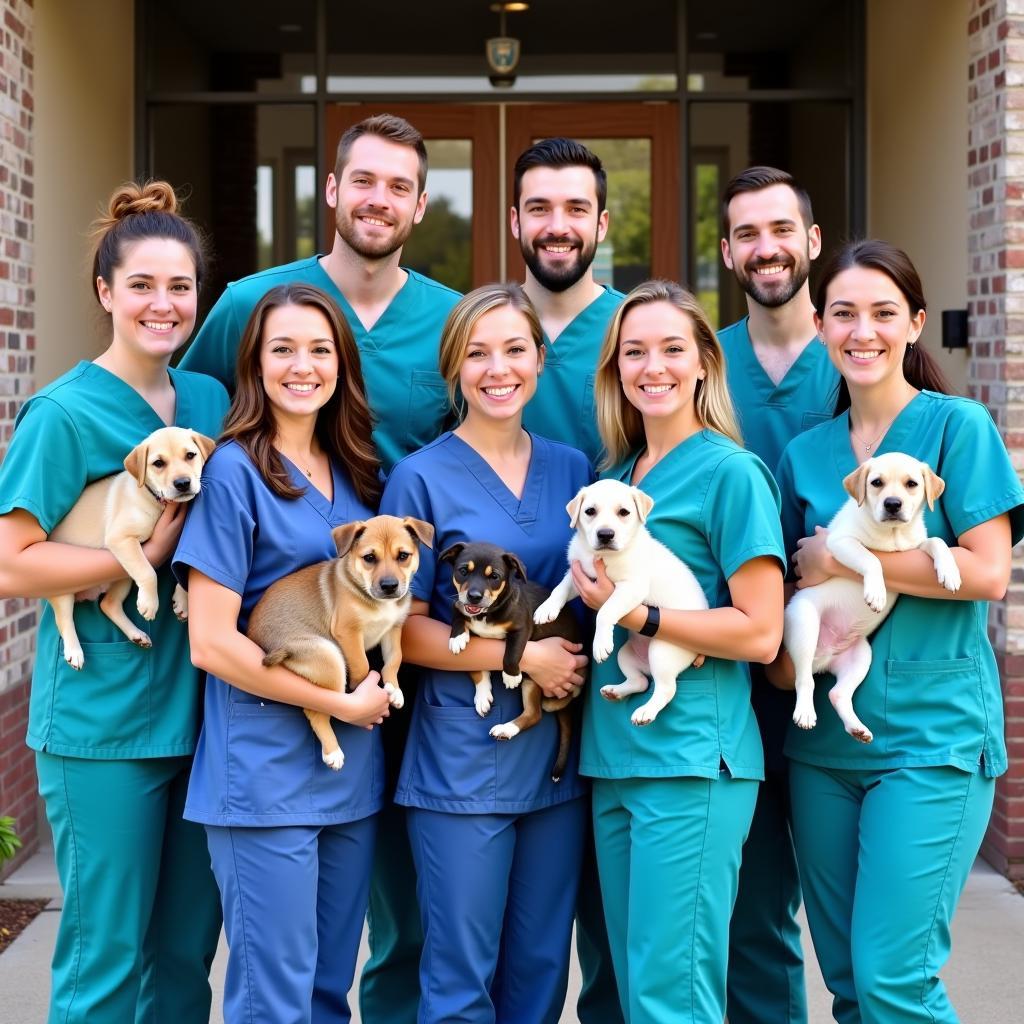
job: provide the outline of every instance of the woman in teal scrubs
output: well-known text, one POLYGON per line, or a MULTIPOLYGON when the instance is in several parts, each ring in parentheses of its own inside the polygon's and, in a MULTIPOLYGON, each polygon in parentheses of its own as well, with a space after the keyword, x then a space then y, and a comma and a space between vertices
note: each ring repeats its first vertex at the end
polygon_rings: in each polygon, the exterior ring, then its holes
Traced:
MULTIPOLYGON (((629 717, 646 693, 615 704, 601 697, 601 686, 622 681, 615 654, 596 666, 585 704, 581 773, 594 777, 593 812, 602 893, 623 1015, 633 1024, 721 1021, 725 1011, 729 920, 736 893, 741 855, 763 773, 762 746, 750 703, 750 683, 745 661, 768 662, 781 638, 783 554, 776 485, 762 461, 742 448, 726 383, 722 349, 694 297, 672 282, 654 281, 637 286, 626 298, 611 323, 600 355, 595 386, 600 430, 610 467, 604 475, 641 488, 655 500, 646 524, 650 532, 690 566, 705 591, 710 610, 685 611, 638 606, 621 619, 615 635, 616 649, 626 638, 626 627, 706 654, 703 666, 682 672, 676 696, 649 727, 634 726, 629 717)), ((576 565, 573 578, 588 606, 599 608, 613 588, 602 570, 594 583, 576 565)))
MULTIPOLYGON (((978 403, 948 395, 944 380, 918 341, 927 316, 920 280, 906 254, 887 243, 873 240, 847 244, 823 268, 815 300, 818 334, 843 378, 836 418, 797 437, 786 449, 778 470, 787 545, 793 551, 799 586, 810 586, 830 576, 858 577, 827 554, 822 527, 846 499, 842 479, 875 454, 902 451, 928 463, 945 482, 945 491, 925 516, 928 533, 949 543, 964 581, 955 595, 938 584, 931 557, 920 551, 879 554, 888 588, 900 594, 892 612, 871 638, 873 663, 855 698, 858 715, 875 735, 868 745, 847 734, 827 699, 831 676, 816 686, 817 726, 806 732, 791 726, 788 741, 795 841, 807 912, 816 952, 840 1024, 891 1024, 896 1021, 950 1024, 958 1020, 938 975, 949 954, 951 916, 986 831, 996 780, 1007 768, 999 674, 987 633, 988 601, 1001 599, 1010 580, 1011 545, 1024 535, 1024 494, 989 412, 978 403)), ((778 685, 792 685, 792 666, 784 656, 771 671, 778 685)))
MULTIPOLYGON (((156 621, 144 624, 136 612, 134 592, 125 602, 125 612, 152 636, 152 648, 135 647, 100 611, 96 600, 79 602, 74 614, 87 659, 78 673, 66 663, 50 606, 42 605, 31 694, 27 742, 36 752, 37 773, 51 828, 64 901, 53 962, 49 1021, 118 1024, 135 1021, 195 1024, 209 1020, 210 994, 207 976, 221 926, 217 895, 202 828, 181 819, 199 712, 200 680, 190 661, 187 632, 172 611, 173 578, 167 562, 185 519, 183 505, 167 505, 143 551, 158 571, 160 606, 156 621)), ((110 319, 110 345, 94 361, 80 363, 24 403, 0 476, 0 594, 34 597, 89 590, 125 574, 109 551, 48 542, 47 538, 88 484, 122 470, 125 455, 155 429, 173 424, 216 437, 227 405, 226 392, 213 378, 169 369, 170 358, 191 334, 204 264, 202 248, 194 226, 177 214, 174 191, 166 182, 122 186, 111 197, 108 215, 97 222, 93 277, 98 299, 110 319)))

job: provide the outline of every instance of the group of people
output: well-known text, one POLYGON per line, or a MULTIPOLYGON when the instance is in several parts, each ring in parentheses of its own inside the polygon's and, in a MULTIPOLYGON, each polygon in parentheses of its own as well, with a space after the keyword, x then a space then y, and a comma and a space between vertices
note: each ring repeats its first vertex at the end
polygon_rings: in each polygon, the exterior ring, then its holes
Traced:
MULTIPOLYGON (((192 335, 204 269, 203 243, 165 182, 120 187, 97 228, 93 282, 110 324, 109 346, 26 401, 0 474, 0 594, 82 593, 75 615, 87 657, 80 673, 66 665, 51 612, 43 607, 28 726, 65 897, 53 968, 50 1022, 197 1024, 209 1018, 208 973, 223 919, 229 950, 223 1014, 228 1024, 344 1022, 365 918, 372 954, 360 977, 360 1015, 367 1024, 555 1024, 563 1014, 574 922, 583 986, 576 1012, 582 1024, 806 1024, 798 909, 802 892, 814 946, 840 1024, 957 1021, 938 974, 950 951, 950 921, 991 812, 995 778, 1007 769, 1000 690, 984 605, 1007 589, 1011 545, 1024 535, 1024 493, 987 410, 952 393, 919 341, 926 315, 921 283, 907 255, 881 240, 844 244, 825 263, 812 299, 807 276, 823 245, 807 193, 783 170, 753 166, 732 179, 723 197, 722 257, 746 293, 748 317, 716 333, 694 296, 672 281, 648 281, 624 295, 595 282, 591 263, 609 225, 606 175, 597 156, 570 138, 543 139, 517 158, 509 226, 526 260, 525 282, 486 285, 463 296, 399 264, 403 243, 426 212, 426 147, 404 119, 381 114, 345 131, 325 191, 336 227, 332 251, 233 282, 218 300, 176 370, 169 363, 192 335), (640 487, 655 501, 646 527, 690 566, 708 598, 707 611, 633 608, 618 623, 616 648, 633 629, 701 653, 652 725, 631 725, 632 699, 604 701, 600 686, 619 681, 615 656, 594 665, 589 648, 557 637, 527 643, 521 666, 549 698, 583 690, 568 771, 554 783, 555 716, 505 743, 489 732, 521 711, 519 691, 501 684, 503 641, 474 637, 458 655, 448 648, 454 586, 438 554, 455 542, 488 541, 518 555, 532 580, 551 587, 564 575, 571 498, 599 474, 640 487), (947 483, 927 526, 950 545, 964 582, 956 595, 942 589, 924 552, 880 554, 887 586, 901 596, 872 641, 874 659, 856 700, 876 739, 866 746, 847 736, 820 686, 817 728, 793 729, 793 669, 781 647, 785 590, 852 573, 829 554, 824 528, 846 497, 842 480, 869 457, 900 450, 927 462, 947 483), (431 523, 402 637, 404 709, 393 710, 376 672, 331 692, 263 659, 245 629, 255 603, 277 578, 334 555, 333 528, 381 512, 431 523), (173 422, 219 438, 192 506, 167 505, 143 552, 159 571, 161 603, 149 650, 127 643, 89 597, 123 572, 110 553, 46 540, 87 483, 119 470, 126 453, 155 427, 173 422), (325 765, 302 708, 331 715, 346 759, 340 773, 325 765), (189 630, 175 621, 169 596, 176 580, 189 587, 189 630), (469 672, 495 672, 491 708, 478 705, 469 672)), ((573 570, 583 604, 599 609, 613 589, 599 562, 595 580, 573 570)))

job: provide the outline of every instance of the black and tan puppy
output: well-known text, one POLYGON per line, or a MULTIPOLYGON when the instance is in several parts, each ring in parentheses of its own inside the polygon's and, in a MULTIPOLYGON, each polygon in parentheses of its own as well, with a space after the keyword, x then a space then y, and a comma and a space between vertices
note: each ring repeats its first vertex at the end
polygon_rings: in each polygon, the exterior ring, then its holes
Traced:
MULTIPOLYGON (((430 524, 414 519, 381 516, 336 527, 332 532, 339 557, 314 564, 283 577, 268 588, 254 608, 246 634, 267 653, 262 662, 267 666, 281 664, 317 685, 343 691, 347 682, 359 682, 370 672, 366 652, 379 644, 385 661, 380 675, 393 707, 401 708, 405 701, 397 679, 402 657, 401 632, 411 604, 409 586, 419 564, 419 542, 431 547, 435 530, 430 524)), ((305 713, 322 745, 323 762, 335 770, 342 768, 344 757, 327 714, 306 709, 305 713)))
MULTIPOLYGON (((527 579, 525 567, 516 555, 489 543, 459 543, 449 546, 438 558, 453 563, 452 578, 457 594, 453 609, 449 649, 456 655, 466 648, 470 635, 505 640, 502 676, 506 688, 522 687, 523 712, 512 721, 495 725, 489 732, 496 739, 507 740, 536 725, 543 711, 558 713, 559 745, 551 776, 556 782, 562 777, 567 762, 572 732, 572 714, 567 705, 580 691, 562 699, 542 698, 540 689, 529 677, 522 674, 520 664, 527 642, 557 636, 575 642, 580 642, 580 628, 572 611, 565 607, 552 622, 540 625, 533 623, 534 612, 549 596, 549 590, 527 579)), ((475 707, 481 718, 489 714, 493 701, 489 671, 470 672, 476 688, 475 707)))

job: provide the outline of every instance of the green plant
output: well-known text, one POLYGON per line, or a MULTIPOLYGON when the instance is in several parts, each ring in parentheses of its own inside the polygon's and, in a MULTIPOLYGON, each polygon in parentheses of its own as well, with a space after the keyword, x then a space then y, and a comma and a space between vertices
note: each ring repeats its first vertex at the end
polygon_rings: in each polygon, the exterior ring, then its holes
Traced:
POLYGON ((22 844, 14 829, 14 819, 9 816, 1 816, 0 821, 0 865, 13 857, 22 844))

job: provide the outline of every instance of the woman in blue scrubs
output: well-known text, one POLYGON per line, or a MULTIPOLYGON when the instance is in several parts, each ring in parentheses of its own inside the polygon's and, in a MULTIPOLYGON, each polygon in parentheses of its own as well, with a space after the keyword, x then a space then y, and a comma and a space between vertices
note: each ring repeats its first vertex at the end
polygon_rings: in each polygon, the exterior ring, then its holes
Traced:
MULTIPOLYGON (((581 773, 593 776, 593 814, 601 887, 623 1016, 633 1024, 722 1021, 725 1008, 729 921, 737 890, 742 845, 748 832, 763 771, 762 747, 750 703, 750 682, 745 662, 770 662, 781 639, 783 555, 776 486, 764 463, 742 448, 726 382, 722 349, 695 298, 673 282, 651 281, 632 289, 612 320, 599 359, 595 386, 601 437, 608 455, 606 476, 639 487, 655 501, 646 528, 692 568, 708 599, 709 610, 691 611, 637 607, 623 617, 615 631, 616 651, 626 638, 626 628, 703 652, 707 660, 679 675, 677 695, 650 726, 633 726, 630 713, 650 695, 640 693, 615 704, 601 696, 601 686, 622 682, 615 653, 595 668, 585 707, 581 773)), ((594 583, 575 564, 574 580, 588 606, 599 609, 613 588, 601 568, 594 583)))
MULTIPOLYGON (((454 591, 450 566, 436 557, 454 542, 488 541, 520 556, 531 579, 552 588, 565 572, 565 549, 571 535, 564 506, 592 476, 585 455, 522 429, 523 409, 535 392, 544 361, 541 326, 519 285, 490 285, 466 295, 452 310, 442 335, 439 364, 453 398, 460 393, 465 415, 457 427, 398 463, 388 478, 381 511, 423 519, 435 526, 434 552, 424 549, 413 585, 414 607, 402 635, 405 661, 423 666, 396 797, 407 808, 425 942, 421 961, 419 1022, 554 1024, 560 1017, 566 989, 571 933, 587 809, 586 787, 577 774, 577 748, 560 783, 551 781, 550 768, 558 742, 555 715, 544 715, 539 725, 507 742, 492 737, 490 729, 522 713, 520 690, 505 688, 500 677, 504 642, 473 637, 462 654, 451 654, 448 645, 454 591), (478 714, 470 670, 492 670, 493 706, 478 714)), ((584 658, 575 644, 553 638, 528 644, 521 666, 548 695, 563 696, 583 681, 584 658)))
POLYGON ((223 908, 229 951, 224 1007, 226 1024, 323 1024, 351 1019, 347 1002, 367 903, 376 814, 382 801, 383 767, 378 725, 387 714, 388 698, 373 672, 349 693, 321 689, 282 667, 263 667, 263 651, 244 635, 250 613, 268 586, 283 575, 336 555, 332 528, 372 515, 379 494, 378 467, 356 345, 344 319, 325 293, 307 284, 274 287, 255 307, 239 347, 236 390, 220 445, 204 469, 202 492, 191 511, 174 558, 175 572, 189 586, 192 659, 208 672, 204 718, 189 786, 184 816, 204 824, 223 908), (340 773, 326 765, 302 707, 331 714, 346 760, 340 773))
MULTIPOLYGON (((810 586, 830 576, 858 577, 828 554, 823 527, 846 499, 842 479, 872 456, 900 450, 928 463, 945 482, 945 491, 925 516, 928 533, 948 542, 964 581, 955 595, 938 584, 930 556, 920 551, 879 554, 888 588, 900 594, 891 614, 871 638, 873 663, 856 696, 857 713, 875 735, 866 745, 848 735, 827 700, 831 676, 816 687, 817 727, 806 732, 791 726, 785 752, 789 758, 795 841, 807 912, 816 952, 840 1024, 891 1024, 895 1021, 953 1024, 957 1019, 938 974, 949 955, 951 916, 982 841, 991 811, 996 778, 1007 769, 999 675, 987 633, 988 601, 1002 598, 1010 577, 1011 545, 1024 535, 1024 494, 988 410, 975 402, 950 396, 941 375, 918 341, 927 316, 920 280, 906 254, 883 241, 847 244, 822 269, 815 301, 818 335, 843 378, 836 417, 791 441, 779 466, 784 532, 795 557, 798 586, 810 586)), ((792 666, 785 657, 772 669, 778 683, 792 686, 792 666)))
MULTIPOLYGON (((39 785, 53 834, 55 858, 64 898, 53 961, 49 1021, 64 1024, 120 1024, 136 1020, 180 1024, 206 1024, 211 995, 207 978, 220 930, 220 913, 202 831, 181 818, 198 717, 200 681, 189 659, 187 632, 172 612, 173 575, 166 566, 158 571, 159 612, 148 624, 137 614, 134 594, 125 601, 125 612, 153 638, 149 649, 135 646, 103 615, 95 599, 78 602, 73 616, 87 656, 80 672, 67 665, 50 605, 42 604, 34 665, 27 742, 35 751, 39 785)), ((210 378, 169 368, 172 355, 191 335, 205 262, 201 242, 193 225, 178 214, 173 188, 164 181, 120 186, 111 197, 107 215, 96 222, 93 283, 109 324, 109 346, 93 362, 81 362, 28 400, 22 408, 0 475, 0 594, 31 597, 87 591, 125 574, 110 551, 48 542, 46 537, 68 512, 87 484, 120 471, 129 452, 155 429, 173 424, 216 436, 228 401, 222 385, 210 378)), ((167 505, 143 551, 152 565, 162 567, 172 553, 184 520, 185 505, 167 505)))

